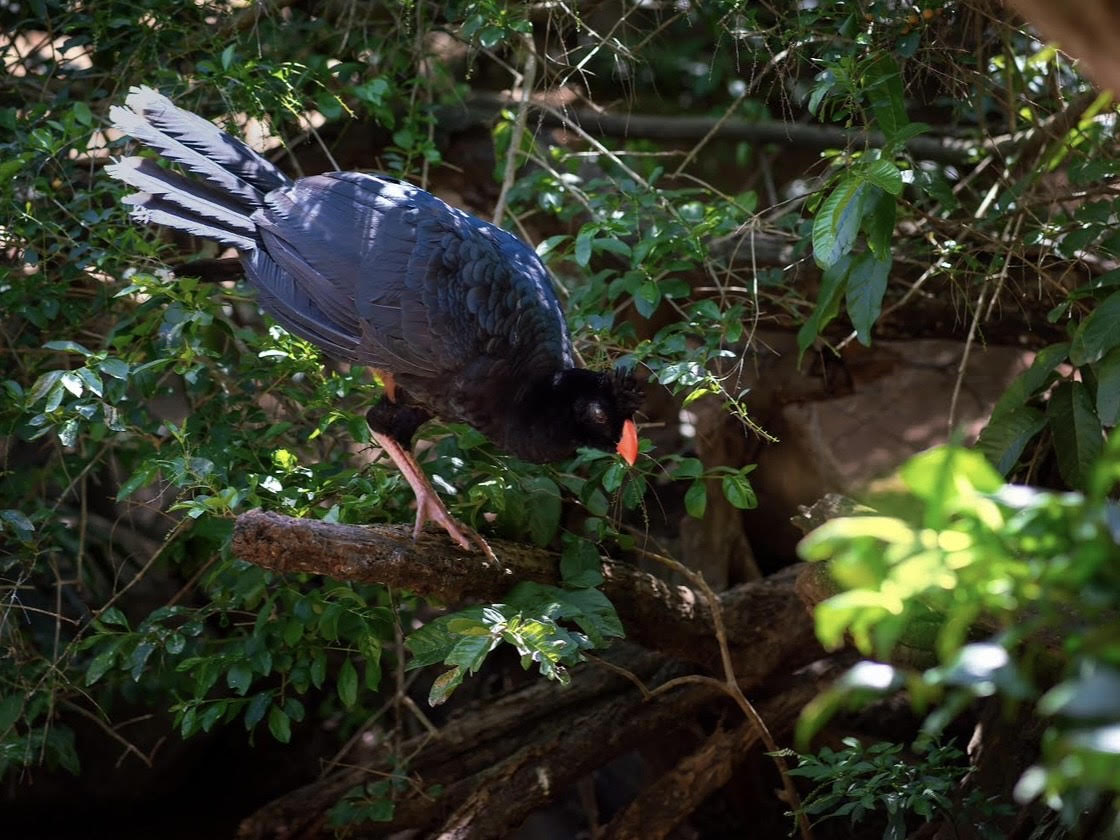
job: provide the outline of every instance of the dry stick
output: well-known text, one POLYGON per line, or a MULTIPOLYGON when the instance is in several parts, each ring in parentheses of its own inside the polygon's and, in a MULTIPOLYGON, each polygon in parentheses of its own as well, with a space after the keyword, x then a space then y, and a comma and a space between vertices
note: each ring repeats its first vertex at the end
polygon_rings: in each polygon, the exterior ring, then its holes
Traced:
MULTIPOLYGON (((949 434, 953 434, 957 406, 967 364, 969 360, 977 328, 983 312, 986 292, 988 288, 988 279, 985 278, 977 301, 975 314, 970 324, 969 331, 967 335, 963 354, 959 364, 950 403, 947 425, 949 434)), ((1005 259, 1004 272, 1008 263, 1005 259)))
POLYGON ((644 554, 682 575, 700 589, 709 608, 719 648, 724 674, 724 681, 701 675, 689 675, 670 680, 652 691, 650 695, 655 696, 672 687, 688 683, 716 685, 735 700, 746 717, 751 721, 774 761, 781 777, 788 802, 796 817, 802 840, 811 840, 812 833, 798 793, 789 774, 789 767, 764 720, 743 693, 735 675, 722 614, 722 606, 718 597, 708 584, 702 574, 669 557, 639 549, 644 554))
POLYGON ((153 766, 151 760, 133 744, 126 739, 99 717, 81 706, 69 700, 64 700, 61 704, 93 722, 110 737, 120 743, 125 749, 127 753, 132 753, 149 768, 153 766))
POLYGON ((526 34, 522 39, 526 49, 524 70, 521 76, 521 97, 507 152, 502 184, 493 215, 493 224, 500 227, 504 216, 509 192, 513 184, 517 167, 517 159, 526 126, 528 111, 535 79, 537 63, 536 47, 531 34, 526 34))
POLYGON ((755 76, 738 97, 727 107, 722 116, 716 120, 708 131, 693 147, 672 174, 672 178, 678 176, 692 161, 699 152, 716 134, 744 100, 755 90, 762 79, 788 55, 792 46, 774 55, 764 68, 755 76))

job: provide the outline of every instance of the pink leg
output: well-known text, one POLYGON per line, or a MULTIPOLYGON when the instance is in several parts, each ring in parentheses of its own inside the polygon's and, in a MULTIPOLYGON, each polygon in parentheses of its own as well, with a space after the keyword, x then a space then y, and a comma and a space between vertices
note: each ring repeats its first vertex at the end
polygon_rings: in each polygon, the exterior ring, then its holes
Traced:
POLYGON ((490 547, 482 537, 468 527, 457 522, 449 513, 413 456, 394 439, 381 433, 372 432, 373 439, 389 456, 411 487, 416 498, 417 508, 413 539, 418 538, 426 522, 430 520, 441 526, 456 543, 465 550, 471 551, 471 540, 463 532, 468 532, 473 540, 487 557, 497 563, 497 559, 490 547))

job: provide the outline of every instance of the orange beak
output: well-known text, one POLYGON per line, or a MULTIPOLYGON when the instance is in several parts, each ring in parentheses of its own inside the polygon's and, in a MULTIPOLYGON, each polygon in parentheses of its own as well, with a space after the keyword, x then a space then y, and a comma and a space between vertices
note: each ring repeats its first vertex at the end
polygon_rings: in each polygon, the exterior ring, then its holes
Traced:
POLYGON ((632 467, 636 461, 638 454, 638 439, 636 426, 633 420, 629 419, 625 421, 621 436, 616 451, 632 467))

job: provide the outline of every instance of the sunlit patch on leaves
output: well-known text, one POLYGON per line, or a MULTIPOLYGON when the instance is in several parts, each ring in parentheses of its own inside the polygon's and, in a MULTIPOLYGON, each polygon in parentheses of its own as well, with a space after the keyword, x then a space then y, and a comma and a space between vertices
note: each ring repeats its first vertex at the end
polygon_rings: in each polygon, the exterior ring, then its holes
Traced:
POLYGON ((437 677, 429 693, 429 702, 434 706, 445 702, 466 677, 477 672, 494 649, 504 641, 520 654, 522 667, 527 670, 535 664, 543 676, 564 683, 569 681, 568 668, 582 660, 581 652, 603 646, 609 638, 624 636, 622 626, 611 604, 601 592, 592 588, 566 589, 526 582, 517 585, 507 598, 507 603, 471 608, 435 619, 409 635, 405 643, 412 655, 407 668, 412 669, 440 663, 453 667, 437 677), (579 630, 568 629, 561 622, 575 625, 579 630))

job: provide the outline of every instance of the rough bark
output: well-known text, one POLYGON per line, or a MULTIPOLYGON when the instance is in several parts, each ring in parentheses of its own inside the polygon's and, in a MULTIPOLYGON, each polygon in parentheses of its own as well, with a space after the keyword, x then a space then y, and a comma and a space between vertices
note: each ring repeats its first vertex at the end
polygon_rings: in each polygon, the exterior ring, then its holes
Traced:
MULTIPOLYGON (((617 672, 589 662, 574 669, 570 687, 539 681, 497 699, 465 709, 432 736, 425 735, 404 743, 398 754, 413 757, 407 769, 416 785, 397 801, 392 822, 362 826, 360 836, 379 836, 407 829, 430 832, 443 822, 452 833, 471 825, 471 836, 499 836, 584 774, 652 737, 663 737, 690 721, 696 710, 719 696, 718 690, 705 686, 686 686, 648 700, 631 680, 617 672), (418 793, 437 783, 445 788, 435 801, 418 793), (479 810, 502 811, 488 816, 479 810)), ((269 804, 240 824, 240 838, 314 838, 332 836, 326 813, 347 790, 370 779, 370 773, 391 770, 383 747, 374 747, 345 759, 348 766, 269 804)), ((612 664, 631 672, 651 689, 689 670, 631 645, 619 644, 611 651, 612 664)))
POLYGON ((1009 0, 1009 4, 1017 10, 1047 38, 1056 41, 1063 50, 1081 62, 1084 70, 1097 84, 1114 92, 1120 92, 1120 61, 1117 57, 1116 45, 1120 37, 1120 8, 1115 3, 1097 0, 1090 2, 1064 3, 1051 0, 1009 0))
MULTIPOLYGON (((541 682, 471 709, 439 730, 395 751, 413 757, 407 769, 415 784, 397 802, 392 823, 362 825, 360 836, 378 836, 406 829, 446 838, 503 837, 533 812, 594 770, 630 750, 691 724, 699 707, 722 702, 717 686, 689 684, 651 697, 619 671, 586 664, 573 670, 571 687, 541 682), (421 793, 435 783, 444 787, 435 800, 421 793)), ((517 580, 558 583, 559 556, 553 552, 492 540, 501 567, 454 547, 442 533, 426 532, 414 544, 407 526, 345 526, 254 511, 240 517, 235 528, 234 553, 242 559, 278 572, 303 572, 399 587, 445 602, 500 599, 517 580)), ((658 654, 622 642, 613 646, 608 656, 651 689, 698 666, 719 672, 719 653, 710 613, 699 594, 620 562, 603 560, 604 590, 618 611, 630 639, 658 654), (665 660, 664 653, 694 666, 665 660)), ((788 674, 820 657, 809 616, 793 588, 797 569, 730 589, 719 600, 737 678, 746 692, 777 673, 788 674)), ((347 790, 390 768, 382 752, 347 756, 347 766, 261 809, 241 825, 242 838, 312 838, 329 836, 328 811, 347 790)), ((765 706, 784 722, 812 695, 804 678, 765 706)), ((713 779, 726 771, 717 767, 713 779)))
MULTIPOLYGON (((428 531, 413 543, 408 525, 354 526, 299 519, 254 510, 237 518, 232 549, 239 558, 274 571, 320 574, 340 579, 394 586, 449 604, 467 600, 498 601, 520 580, 559 584, 559 555, 550 551, 493 539, 491 545, 502 565, 498 567, 479 553, 467 554, 452 544, 442 532, 428 531)), ((821 656, 809 615, 793 588, 800 565, 773 576, 736 587, 720 595, 730 652, 737 676, 744 685, 753 685, 780 665, 790 671, 821 656)), ((719 668, 719 652, 709 610, 701 595, 684 586, 675 586, 625 563, 604 559, 602 569, 605 579, 602 589, 615 606, 629 637, 644 647, 715 670, 719 668)))
MULTIPOLYGON (((760 735, 750 722, 745 721, 729 729, 719 728, 696 750, 651 784, 606 826, 600 840, 659 840, 668 836, 708 797, 727 784, 736 768, 748 757, 759 742, 760 735)), ((797 674, 783 690, 759 704, 758 711, 773 734, 779 736, 789 731, 803 707, 836 676, 838 669, 833 663, 822 661, 819 667, 808 668, 797 674)))

